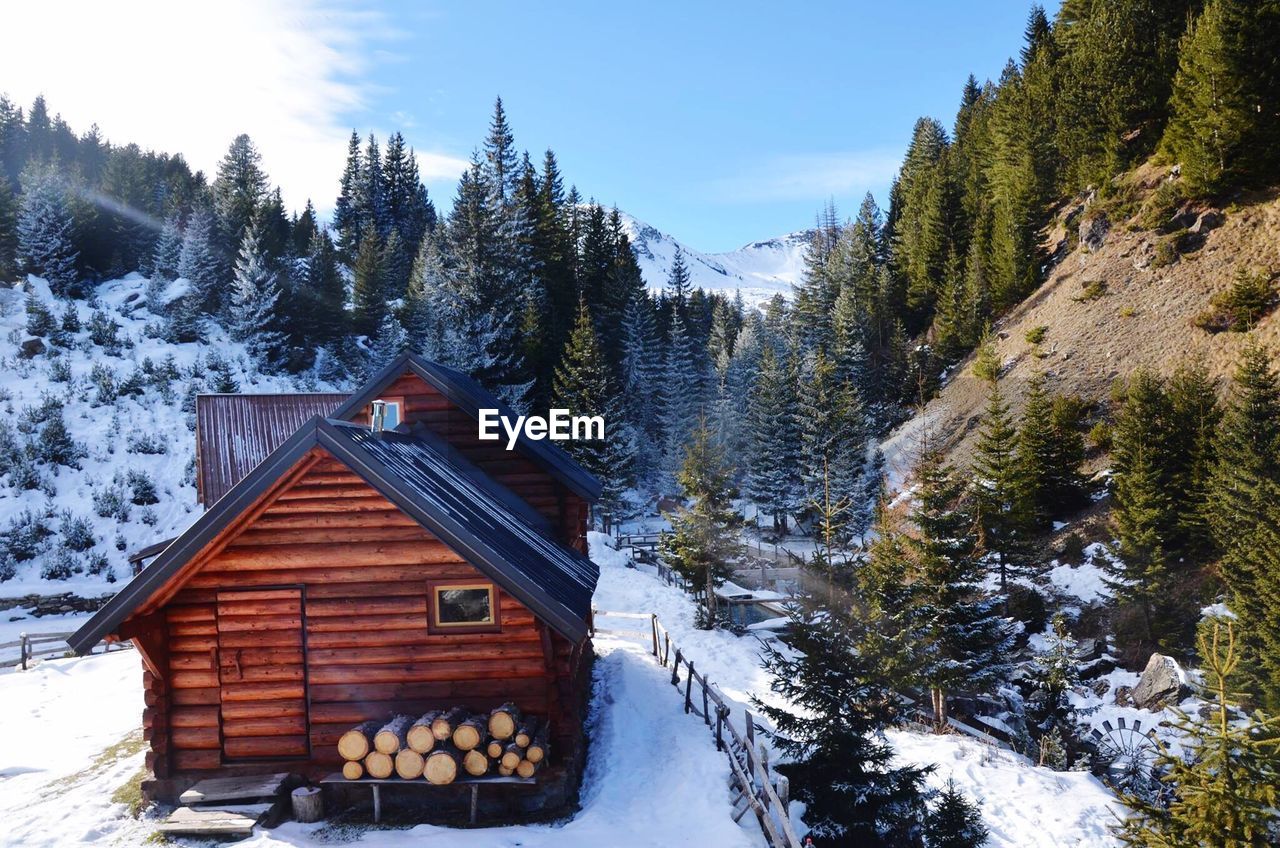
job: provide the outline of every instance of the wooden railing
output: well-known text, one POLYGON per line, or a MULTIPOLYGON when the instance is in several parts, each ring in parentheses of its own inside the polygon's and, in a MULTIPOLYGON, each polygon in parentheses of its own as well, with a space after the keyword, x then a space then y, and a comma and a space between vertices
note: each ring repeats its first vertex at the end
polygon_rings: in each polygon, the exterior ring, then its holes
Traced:
POLYGON ((733 709, 722 694, 704 674, 697 672, 695 663, 675 643, 655 613, 640 613, 593 610, 593 618, 616 618, 648 621, 648 629, 594 628, 594 632, 641 639, 649 644, 652 656, 665 668, 671 668, 670 684, 679 692, 683 686, 684 711, 702 718, 714 738, 717 749, 726 753, 731 769, 731 785, 736 794, 733 803, 735 821, 740 821, 749 809, 754 812, 770 848, 802 848, 789 815, 789 784, 786 776, 770 771, 768 749, 756 739, 757 724, 749 709, 742 709, 742 730, 733 722, 733 709))
MULTIPOLYGON (((71 650, 66 641, 75 633, 71 632, 21 634, 18 640, 0 644, 0 666, 6 666, 16 660, 23 670, 27 670, 30 659, 63 654, 71 650), (17 654, 8 654, 15 648, 19 649, 17 654)), ((100 643, 105 651, 114 648, 110 643, 100 643)), ((130 643, 116 643, 115 648, 124 647, 130 643)))

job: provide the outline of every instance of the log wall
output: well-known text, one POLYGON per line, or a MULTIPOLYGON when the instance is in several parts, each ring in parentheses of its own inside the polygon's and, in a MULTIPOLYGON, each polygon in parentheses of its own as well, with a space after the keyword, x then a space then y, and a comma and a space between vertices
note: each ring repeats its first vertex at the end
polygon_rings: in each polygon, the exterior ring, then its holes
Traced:
MULTIPOLYGON (((415 374, 409 371, 381 393, 380 398, 404 398, 403 419, 410 424, 420 422, 447 441, 491 477, 509 488, 549 519, 560 530, 562 542, 586 554, 587 503, 545 470, 518 450, 507 451, 505 437, 498 441, 481 441, 478 437, 478 425, 475 419, 415 374)), ((368 424, 370 411, 367 405, 353 421, 368 424)))
POLYGON ((513 699, 525 712, 552 716, 553 753, 571 750, 578 743, 582 652, 538 621, 518 600, 497 589, 501 632, 437 635, 428 633, 428 581, 449 578, 485 579, 480 573, 337 461, 325 456, 194 574, 163 609, 169 649, 167 681, 147 680, 151 722, 169 733, 151 730, 152 760, 176 771, 220 769, 226 762, 227 730, 234 727, 236 756, 283 759, 298 753, 292 741, 302 732, 311 749, 305 759, 317 772, 340 764, 335 746, 339 735, 360 721, 463 704, 480 711, 513 699), (234 621, 219 621, 219 594, 228 590, 300 586, 305 665, 299 668, 297 638, 270 592, 252 593, 237 600, 234 621), (234 663, 237 686, 223 688, 219 677, 234 663), (272 609, 252 607, 255 593, 272 609))

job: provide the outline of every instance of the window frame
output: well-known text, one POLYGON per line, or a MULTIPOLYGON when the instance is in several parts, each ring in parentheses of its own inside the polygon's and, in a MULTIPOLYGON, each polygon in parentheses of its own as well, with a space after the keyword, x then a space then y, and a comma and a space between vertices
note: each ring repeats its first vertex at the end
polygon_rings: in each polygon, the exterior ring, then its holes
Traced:
MULTIPOLYGON (((395 425, 389 426, 384 425, 384 430, 393 430, 399 425, 404 423, 405 402, 403 396, 377 397, 374 401, 381 401, 389 407, 395 406, 397 420, 395 425)), ((369 414, 370 422, 372 425, 372 407, 370 407, 369 414)))
POLYGON ((500 598, 497 586, 493 582, 480 579, 452 579, 428 581, 428 632, 435 635, 445 635, 459 633, 501 632, 500 598), (489 594, 490 621, 470 623, 442 623, 439 619, 439 610, 438 595, 440 591, 453 589, 480 589, 487 590, 489 594))

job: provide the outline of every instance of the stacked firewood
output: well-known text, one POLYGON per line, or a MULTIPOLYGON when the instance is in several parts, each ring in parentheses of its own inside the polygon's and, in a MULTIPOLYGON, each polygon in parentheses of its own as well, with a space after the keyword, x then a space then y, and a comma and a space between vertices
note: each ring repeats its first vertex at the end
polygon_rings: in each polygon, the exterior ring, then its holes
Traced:
POLYGON ((367 721, 344 733, 338 741, 338 751, 345 761, 342 772, 349 781, 367 777, 382 779, 395 775, 407 780, 423 778, 433 784, 450 784, 464 773, 470 777, 505 776, 533 777, 549 754, 548 723, 534 716, 522 716, 515 704, 507 703, 486 714, 475 714, 462 707, 429 712, 419 717, 398 715, 385 722, 375 720, 367 721))

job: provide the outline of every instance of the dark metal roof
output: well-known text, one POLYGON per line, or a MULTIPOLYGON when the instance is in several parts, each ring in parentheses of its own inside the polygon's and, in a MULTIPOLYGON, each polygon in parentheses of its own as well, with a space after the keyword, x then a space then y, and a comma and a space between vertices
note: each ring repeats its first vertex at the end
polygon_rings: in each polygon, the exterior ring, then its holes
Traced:
POLYGON ((300 394, 210 394, 198 396, 196 404, 196 443, 199 499, 207 506, 215 503, 313 416, 328 417, 351 396, 346 393, 304 393, 300 394))
MULTIPOLYGON (((409 371, 417 375, 473 418, 478 418, 478 410, 482 408, 498 409, 501 415, 514 418, 517 413, 468 375, 406 351, 391 361, 343 404, 330 414, 332 418, 349 420, 371 401, 375 399, 400 376, 409 371)), ((552 441, 528 439, 521 433, 518 443, 520 450, 580 496, 593 502, 599 499, 602 489, 600 481, 580 465, 566 452, 552 441)))
POLYGON ((574 643, 587 636, 591 599, 599 574, 597 566, 578 552, 547 537, 508 506, 490 485, 476 481, 477 468, 462 469, 428 441, 394 431, 376 435, 359 426, 315 417, 309 420, 221 498, 68 640, 71 649, 82 654, 114 631, 225 528, 254 503, 313 447, 323 447, 424 527, 574 643))

